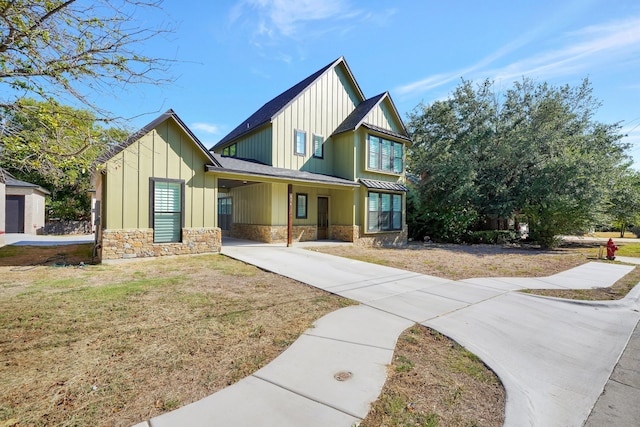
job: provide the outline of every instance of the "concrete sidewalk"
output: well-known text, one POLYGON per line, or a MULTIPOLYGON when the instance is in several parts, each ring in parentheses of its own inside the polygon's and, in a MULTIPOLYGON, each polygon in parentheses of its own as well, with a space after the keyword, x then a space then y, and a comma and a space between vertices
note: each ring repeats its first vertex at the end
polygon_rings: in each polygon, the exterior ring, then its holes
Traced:
POLYGON ((630 271, 631 267, 606 263, 591 263, 544 279, 508 278, 476 279, 457 282, 295 248, 246 242, 225 243, 222 253, 262 268, 358 301, 363 305, 338 310, 322 318, 277 359, 247 378, 200 401, 150 420, 151 427, 183 425, 200 426, 224 425, 299 426, 351 426, 366 416, 370 403, 377 398, 386 378, 386 365, 391 362, 396 340, 402 331, 416 322, 433 328, 449 336, 476 354, 499 375, 507 392, 505 426, 582 426, 598 399, 640 318, 640 288, 620 302, 581 302, 538 297, 512 291, 524 288, 587 288, 610 285, 630 271))

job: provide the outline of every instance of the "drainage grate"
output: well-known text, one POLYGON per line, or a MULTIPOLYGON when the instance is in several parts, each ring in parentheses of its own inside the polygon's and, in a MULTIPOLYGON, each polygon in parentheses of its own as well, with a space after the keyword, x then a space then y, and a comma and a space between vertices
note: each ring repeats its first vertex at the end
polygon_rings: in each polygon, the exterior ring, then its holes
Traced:
POLYGON ((334 374, 334 379, 338 381, 345 381, 350 379, 353 375, 351 372, 347 371, 341 371, 334 374))

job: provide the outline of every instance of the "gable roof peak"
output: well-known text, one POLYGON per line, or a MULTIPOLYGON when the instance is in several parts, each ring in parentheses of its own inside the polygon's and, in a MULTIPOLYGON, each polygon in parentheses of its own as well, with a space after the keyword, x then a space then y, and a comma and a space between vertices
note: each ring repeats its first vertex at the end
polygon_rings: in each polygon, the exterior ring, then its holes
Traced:
POLYGON ((111 149, 97 159, 96 164, 104 163, 123 150, 167 120, 171 119, 188 135, 193 142, 213 164, 217 164, 217 162, 197 137, 180 118, 176 112, 172 109, 170 109, 165 112, 137 131, 133 133, 124 141, 111 149))
POLYGON ((278 95, 266 103, 223 138, 210 149, 213 150, 220 147, 270 122, 279 113, 296 99, 309 87, 319 79, 324 74, 342 64, 353 84, 360 98, 364 100, 365 98, 361 89, 353 76, 344 56, 340 57, 328 64, 309 76, 278 95))

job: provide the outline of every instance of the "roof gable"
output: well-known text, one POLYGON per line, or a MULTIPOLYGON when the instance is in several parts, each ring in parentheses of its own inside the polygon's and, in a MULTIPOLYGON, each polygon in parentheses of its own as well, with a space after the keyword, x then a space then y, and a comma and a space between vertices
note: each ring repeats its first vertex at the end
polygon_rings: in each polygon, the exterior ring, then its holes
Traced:
POLYGON ((349 81, 353 86, 361 100, 365 99, 363 94, 348 66, 344 57, 340 57, 280 94, 266 103, 210 149, 213 150, 219 148, 232 141, 272 121, 280 112, 297 99, 300 95, 323 75, 330 70, 342 65, 346 71, 347 77, 349 81))
POLYGON ((122 151, 167 120, 171 120, 175 123, 187 134, 194 144, 211 163, 219 166, 218 162, 195 135, 171 108, 164 113, 152 121, 142 128, 130 135, 126 140, 98 158, 96 163, 104 163, 106 162, 122 151))
POLYGON ((368 99, 359 104, 356 108, 341 124, 334 132, 333 135, 355 130, 362 126, 405 140, 410 141, 407 131, 392 100, 388 92, 383 93, 368 99), (401 127, 401 133, 381 128, 365 121, 367 116, 376 108, 385 102, 389 105, 392 114, 401 127))

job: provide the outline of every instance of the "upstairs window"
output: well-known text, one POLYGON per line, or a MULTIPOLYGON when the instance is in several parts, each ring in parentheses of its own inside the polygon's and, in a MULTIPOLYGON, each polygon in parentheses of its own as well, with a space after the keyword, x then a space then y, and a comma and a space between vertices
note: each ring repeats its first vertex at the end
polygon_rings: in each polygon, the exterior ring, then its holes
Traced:
POLYGON ((303 156, 306 155, 306 132, 298 130, 294 130, 294 154, 303 156))
POLYGON ((313 157, 322 159, 323 157, 323 137, 318 135, 313 135, 313 157))
POLYGON ((368 161, 367 165, 369 169, 400 174, 403 172, 403 144, 372 135, 368 135, 368 161))
POLYGON ((224 148, 223 151, 222 155, 226 157, 236 157, 236 152, 237 148, 236 143, 224 148))
POLYGON ((183 223, 184 211, 184 181, 180 180, 171 180, 151 178, 150 186, 151 190, 150 194, 151 198, 151 226, 154 231, 154 243, 161 243, 180 242, 183 223))

